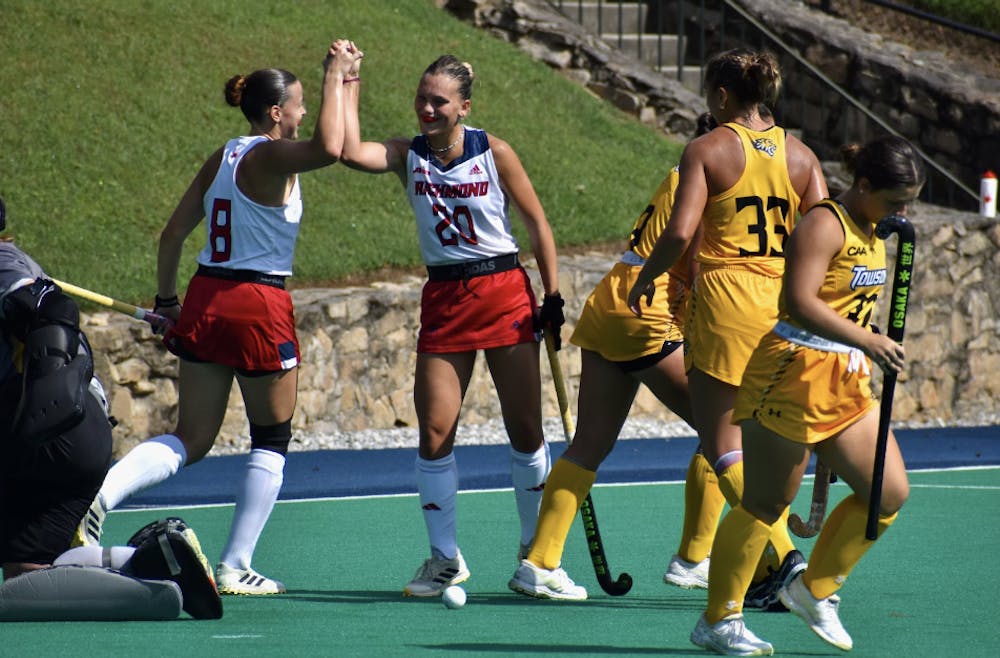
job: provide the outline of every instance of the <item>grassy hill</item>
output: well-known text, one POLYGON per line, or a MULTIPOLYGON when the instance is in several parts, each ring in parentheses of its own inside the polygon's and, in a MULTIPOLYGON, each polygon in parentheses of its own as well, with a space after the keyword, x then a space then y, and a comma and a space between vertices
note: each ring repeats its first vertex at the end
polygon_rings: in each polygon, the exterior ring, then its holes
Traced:
MULTIPOLYGON (((256 0, 3 0, 0 40, 5 49, 0 78, 6 116, 0 134, 0 194, 7 200, 9 231, 54 276, 133 302, 147 303, 155 290, 155 252, 159 231, 205 157, 227 140, 247 130, 240 110, 226 106, 222 91, 228 77, 266 66, 281 66, 302 78, 308 108, 317 109, 322 57, 334 38, 351 37, 363 50, 362 133, 367 140, 416 134, 412 97, 422 70, 441 53, 452 53, 474 64, 477 78, 469 124, 486 129, 510 142, 526 165, 561 246, 624 239, 636 215, 679 154, 680 145, 627 117, 507 44, 460 22, 428 0, 304 0, 271 4, 256 0)), ((316 285, 387 266, 412 266, 420 263, 409 207, 396 177, 366 175, 337 166, 302 176, 305 213, 296 260, 296 286, 316 285)), ((181 273, 185 283, 205 235, 197 229, 189 242, 181 273)), ((300 136, 309 137, 314 116, 308 116, 300 136)))

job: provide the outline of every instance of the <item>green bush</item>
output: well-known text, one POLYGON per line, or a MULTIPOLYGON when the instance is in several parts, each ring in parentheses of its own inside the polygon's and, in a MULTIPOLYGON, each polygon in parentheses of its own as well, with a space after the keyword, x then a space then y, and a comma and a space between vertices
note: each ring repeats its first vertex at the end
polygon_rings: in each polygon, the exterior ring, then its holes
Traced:
POLYGON ((959 22, 991 31, 1000 34, 1000 7, 996 0, 912 0, 913 7, 959 22))

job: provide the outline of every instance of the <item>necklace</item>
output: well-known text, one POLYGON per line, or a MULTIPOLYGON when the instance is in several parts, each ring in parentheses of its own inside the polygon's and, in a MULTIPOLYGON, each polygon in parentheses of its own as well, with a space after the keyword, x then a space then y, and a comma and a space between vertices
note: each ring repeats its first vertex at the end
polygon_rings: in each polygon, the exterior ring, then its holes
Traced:
POLYGON ((442 155, 449 151, 461 142, 464 137, 464 128, 457 139, 449 145, 442 148, 436 148, 430 145, 428 140, 428 146, 432 152, 436 155, 442 155))

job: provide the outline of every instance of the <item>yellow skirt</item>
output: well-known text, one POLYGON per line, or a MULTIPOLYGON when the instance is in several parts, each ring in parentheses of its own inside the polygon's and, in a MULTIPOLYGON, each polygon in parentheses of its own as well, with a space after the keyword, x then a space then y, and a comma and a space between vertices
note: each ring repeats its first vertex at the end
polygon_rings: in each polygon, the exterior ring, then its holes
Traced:
POLYGON ((642 306, 643 318, 636 317, 627 306, 627 296, 641 268, 618 262, 614 265, 588 297, 570 341, 581 348, 596 352, 606 359, 614 362, 629 361, 661 351, 664 341, 680 342, 683 338, 681 327, 687 291, 682 282, 665 273, 655 280, 656 289, 652 306, 642 306))
POLYGON ((855 367, 851 368, 852 354, 824 351, 794 344, 770 332, 761 341, 748 363, 736 399, 733 415, 733 424, 752 418, 764 427, 790 440, 810 444, 817 443, 838 433, 868 413, 875 403, 871 388, 870 363, 866 356, 859 354, 854 357, 855 367))
POLYGON ((735 386, 739 386, 747 363, 761 338, 777 323, 781 278, 762 275, 735 268, 717 268, 702 271, 689 302, 684 330, 685 344, 685 366, 688 371, 695 367, 717 379, 735 386))

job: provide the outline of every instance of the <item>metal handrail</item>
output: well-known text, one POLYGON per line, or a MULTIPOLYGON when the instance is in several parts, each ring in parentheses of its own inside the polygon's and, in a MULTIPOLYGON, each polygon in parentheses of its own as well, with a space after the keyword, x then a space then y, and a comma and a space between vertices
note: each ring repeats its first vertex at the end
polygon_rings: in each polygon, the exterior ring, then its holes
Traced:
MULTIPOLYGON (((755 27, 767 36, 798 62, 833 90, 837 92, 841 97, 886 131, 897 137, 905 138, 902 134, 860 102, 797 52, 741 7, 733 0, 722 0, 729 6, 755 27)), ((949 171, 934 160, 925 152, 909 140, 919 155, 932 167, 960 189, 979 202, 979 193, 963 183, 949 171)))
MULTIPOLYGON (((903 137, 895 128, 873 112, 850 93, 832 80, 773 32, 740 6, 736 0, 718 0, 721 17, 718 36, 721 43, 727 43, 727 9, 731 10, 741 19, 735 23, 739 34, 734 38, 743 43, 747 43, 747 26, 752 28, 791 57, 817 80, 842 99, 851 108, 857 111, 887 133, 903 137)), ((697 15, 686 17, 683 9, 685 2, 681 0, 677 3, 679 9, 674 34, 685 35, 685 23, 690 18, 698 23, 698 65, 702 67, 701 77, 703 81, 706 56, 706 0, 698 0, 697 15)), ((913 144, 928 166, 977 204, 980 195, 918 146, 913 144)), ((656 11, 655 31, 660 38, 657 42, 656 68, 663 70, 662 35, 670 33, 670 28, 664 28, 664 0, 650 0, 644 4, 656 11)), ((549 4, 571 19, 571 13, 564 10, 564 5, 577 5, 576 22, 583 23, 583 0, 548 0, 549 4)), ((686 62, 686 52, 679 41, 676 68, 676 78, 681 81, 686 62)), ((623 31, 623 2, 615 2, 618 7, 617 42, 621 48, 623 31)), ((601 22, 603 15, 601 9, 606 3, 598 0, 594 3, 598 9, 598 29, 601 34, 612 32, 601 22)), ((821 123, 825 125, 826 119, 832 110, 825 94, 821 98, 821 123)), ((850 129, 849 121, 844 118, 844 142, 858 139, 847 134, 850 129)), ((935 197, 932 180, 928 180, 924 194, 929 198, 935 197)), ((955 197, 952 191, 947 191, 949 205, 955 205, 955 197)), ((826 137, 821 142, 826 142, 824 148, 831 149, 833 141, 826 137)), ((857 130, 863 135, 868 133, 863 124, 857 130)), ((881 4, 884 0, 868 0, 881 4)), ((794 124, 783 124, 795 129, 794 124)))

